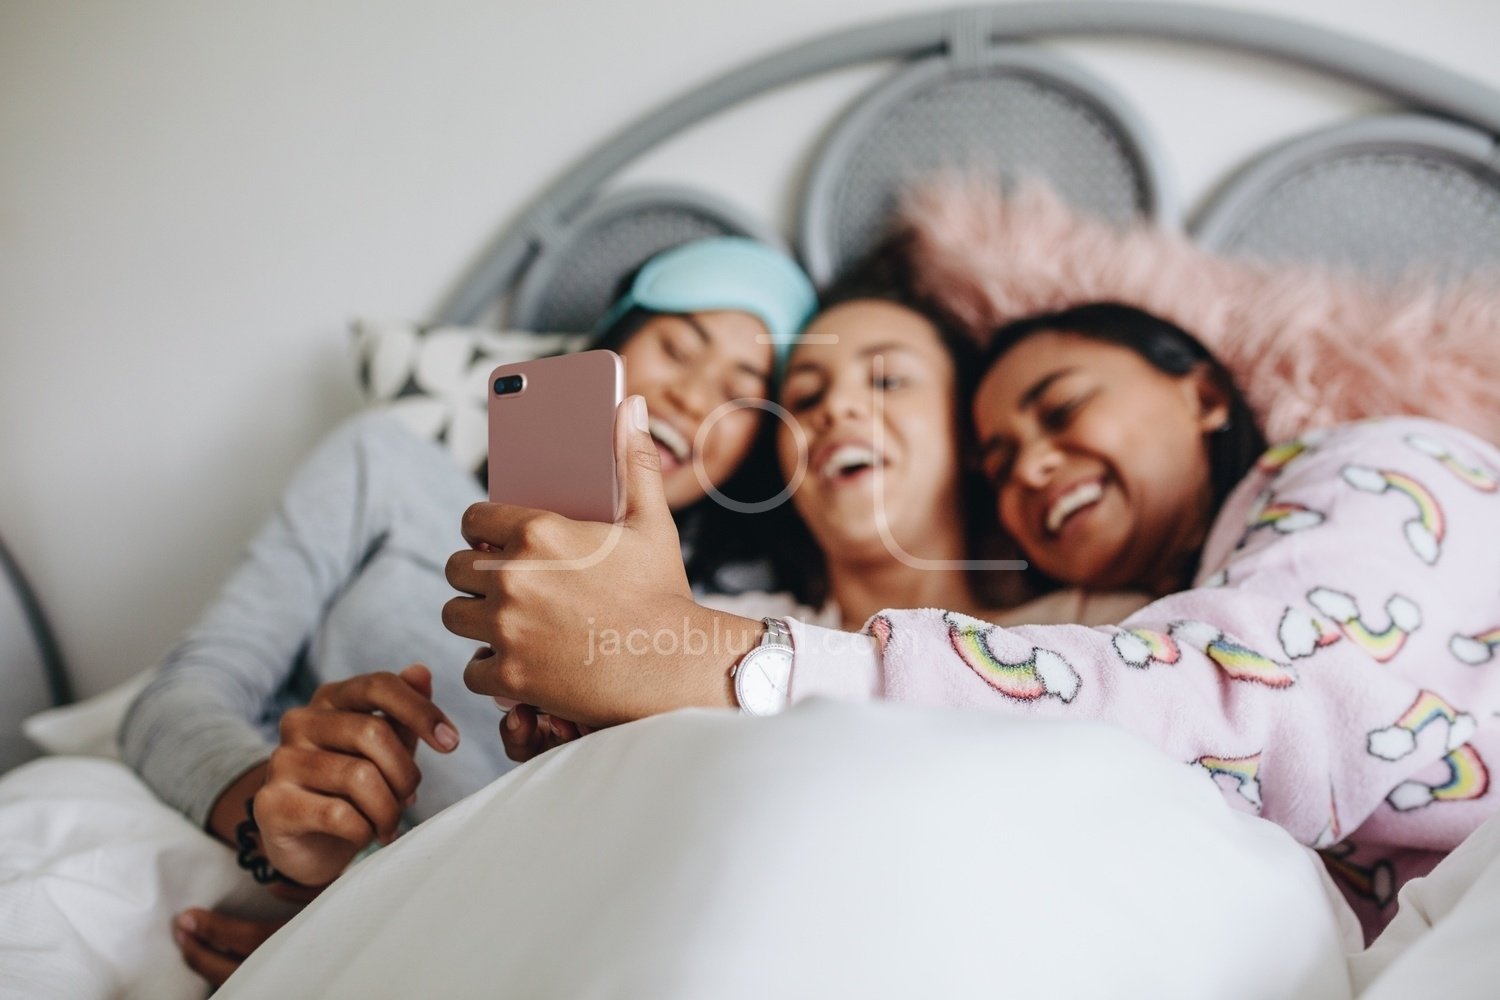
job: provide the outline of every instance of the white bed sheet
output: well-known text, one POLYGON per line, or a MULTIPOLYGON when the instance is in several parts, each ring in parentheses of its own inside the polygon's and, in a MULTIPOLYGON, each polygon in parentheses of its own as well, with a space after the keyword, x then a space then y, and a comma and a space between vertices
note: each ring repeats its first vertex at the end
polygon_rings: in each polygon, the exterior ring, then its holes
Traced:
POLYGON ((1479 828, 1426 877, 1409 882, 1400 892, 1398 915, 1369 949, 1350 958, 1351 977, 1363 1000, 1410 1000, 1415 997, 1440 997, 1444 1000, 1491 1000, 1500 994, 1500 879, 1500 817, 1494 817, 1479 828))
MULTIPOLYGON (((253 961, 224 996, 327 995, 488 994, 501 979, 519 996, 732 996, 778 988, 785 996, 857 989, 871 996, 929 993, 973 975, 1031 989, 1080 990, 1091 996, 1170 995, 1239 996, 1216 976, 1254 985, 1249 994, 1339 998, 1351 989, 1328 963, 1358 935, 1317 866, 1276 829, 1228 811, 1197 775, 1118 733, 971 719, 961 713, 812 705, 768 723, 691 712, 598 734, 501 779, 361 866, 253 961), (742 990, 720 981, 739 954, 760 948, 765 961, 745 972, 742 990), (1284 978, 1306 974, 1302 993, 1280 992, 1284 978), (1232 892, 1247 881, 1262 883, 1248 899, 1232 892), (1266 927, 1265 909, 1295 908, 1266 927), (1177 894, 1187 896, 1187 911, 1166 913, 1177 894), (1172 918, 1189 923, 1186 936, 1171 932, 1172 918), (1134 767, 1131 783, 1110 780, 1134 767), (1097 794, 1079 799, 1079 781, 1097 794)), ((159 803, 129 770, 109 760, 54 756, 0 776, 0 997, 203 998, 207 988, 182 963, 170 938, 170 918, 183 907, 222 904, 252 916, 281 908, 234 866, 229 852, 159 803)), ((1500 974, 1500 817, 1494 818, 1426 878, 1405 887, 1397 919, 1373 947, 1348 961, 1360 1000, 1440 995, 1457 1000, 1488 1000, 1500 974)))
POLYGON ((158 801, 129 769, 113 759, 48 756, 0 776, 0 997, 32 1000, 110 998, 150 1000, 198 1000, 207 994, 207 985, 186 967, 171 936, 171 919, 188 906, 222 907, 247 916, 273 916, 291 912, 238 868, 230 851, 158 801))
POLYGON ((1343 950, 1356 930, 1314 855, 1271 824, 1231 811, 1205 775, 1114 729, 1090 725, 1018 722, 980 713, 813 702, 769 721, 708 712, 678 713, 599 733, 511 773, 360 864, 252 957, 220 993, 224 997, 476 996, 697 998, 978 996, 1339 998, 1350 995, 1343 950))

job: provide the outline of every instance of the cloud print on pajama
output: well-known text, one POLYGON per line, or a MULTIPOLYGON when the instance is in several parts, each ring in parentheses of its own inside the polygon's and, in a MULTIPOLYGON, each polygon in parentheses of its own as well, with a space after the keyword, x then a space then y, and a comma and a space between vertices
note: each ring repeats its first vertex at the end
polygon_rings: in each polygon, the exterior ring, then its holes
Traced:
POLYGON ((1443 466, 1480 492, 1493 493, 1500 489, 1500 472, 1477 464, 1455 452, 1447 442, 1424 434, 1407 435, 1405 441, 1411 447, 1439 461, 1443 466))
POLYGON ((950 643, 961 659, 998 691, 1016 700, 1030 700, 1050 696, 1067 703, 1077 695, 1080 679, 1075 669, 1060 655, 1050 650, 1035 647, 1007 656, 996 652, 990 641, 1000 633, 995 627, 974 618, 954 612, 946 612, 943 619, 948 623, 950 643))
POLYGON ((1474 635, 1455 635, 1450 641, 1450 648, 1454 655, 1463 662, 1470 665, 1480 665, 1488 662, 1493 658, 1495 649, 1500 646, 1500 626, 1474 635))
MULTIPOLYGON (((1329 863, 1355 897, 1387 904, 1404 880, 1420 875, 1493 812, 1487 758, 1500 751, 1500 686, 1499 629, 1500 525, 1500 451, 1465 432, 1424 419, 1400 417, 1329 429, 1271 449, 1227 501, 1208 537, 1195 589, 1163 597, 1115 627, 1035 626, 1003 628, 950 612, 887 610, 869 626, 880 639, 877 689, 889 698, 948 703, 961 691, 961 701, 1032 715, 1109 721, 1137 732, 1209 778, 1229 802, 1278 823, 1309 846, 1339 849, 1329 863), (972 683, 949 671, 934 653, 937 641, 952 649, 972 683)), ((1389 915, 1366 908, 1360 915, 1372 931, 1389 915)))
POLYGON ((1423 691, 1408 711, 1389 728, 1374 731, 1369 735, 1368 746, 1371 754, 1386 760, 1398 760, 1416 751, 1418 734, 1430 725, 1441 721, 1447 724, 1446 746, 1455 751, 1470 739, 1478 726, 1472 715, 1460 712, 1438 695, 1429 691, 1423 691))
POLYGON ((1259 813, 1262 807, 1258 777, 1260 766, 1261 754, 1256 754, 1238 758, 1225 758, 1206 755, 1197 759, 1194 763, 1204 768, 1212 778, 1227 777, 1235 791, 1259 813))

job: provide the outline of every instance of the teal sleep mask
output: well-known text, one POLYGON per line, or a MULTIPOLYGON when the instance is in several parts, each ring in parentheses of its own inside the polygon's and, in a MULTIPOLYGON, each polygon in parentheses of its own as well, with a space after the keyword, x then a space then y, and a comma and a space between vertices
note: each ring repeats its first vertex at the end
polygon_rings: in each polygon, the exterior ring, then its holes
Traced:
POLYGON ((791 258, 766 244, 740 237, 716 237, 693 241, 655 255, 640 270, 627 291, 610 309, 597 326, 601 332, 609 329, 634 307, 654 312, 679 314, 720 310, 744 311, 763 321, 771 337, 778 377, 796 338, 817 307, 816 293, 809 279, 791 258))

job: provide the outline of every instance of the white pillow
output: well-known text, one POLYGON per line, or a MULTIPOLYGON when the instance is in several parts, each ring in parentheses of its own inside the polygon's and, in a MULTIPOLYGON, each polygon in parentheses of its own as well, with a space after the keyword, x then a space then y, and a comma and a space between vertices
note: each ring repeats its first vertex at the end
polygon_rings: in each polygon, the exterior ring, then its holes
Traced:
POLYGON ((592 335, 499 331, 487 328, 425 325, 410 322, 355 319, 351 323, 361 391, 367 406, 387 408, 405 422, 414 433, 443 443, 462 468, 476 471, 487 455, 487 380, 496 365, 576 350, 585 345, 592 335))
POLYGON ((129 705, 154 673, 154 667, 148 669, 104 692, 82 701, 33 714, 22 722, 22 732, 48 755, 76 755, 120 759, 117 732, 129 705))

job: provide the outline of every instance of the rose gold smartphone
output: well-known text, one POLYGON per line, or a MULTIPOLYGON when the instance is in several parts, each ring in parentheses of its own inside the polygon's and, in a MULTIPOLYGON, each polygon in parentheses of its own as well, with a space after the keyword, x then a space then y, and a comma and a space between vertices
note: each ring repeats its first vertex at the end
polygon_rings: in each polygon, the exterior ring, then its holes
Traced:
POLYGON ((491 373, 488 390, 489 445, 488 462, 489 493, 491 501, 552 511, 572 519, 611 523, 618 518, 620 502, 614 441, 615 417, 624 392, 623 361, 613 351, 595 350, 499 366, 491 373))

